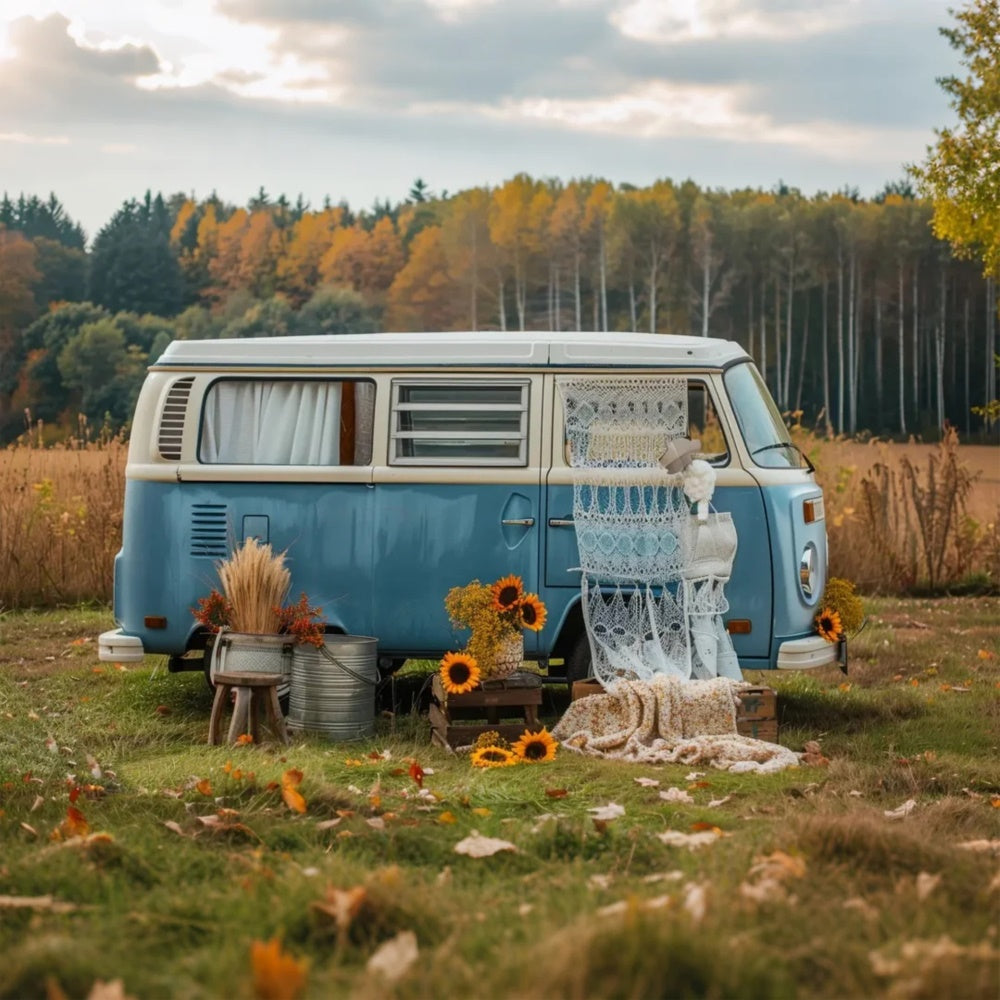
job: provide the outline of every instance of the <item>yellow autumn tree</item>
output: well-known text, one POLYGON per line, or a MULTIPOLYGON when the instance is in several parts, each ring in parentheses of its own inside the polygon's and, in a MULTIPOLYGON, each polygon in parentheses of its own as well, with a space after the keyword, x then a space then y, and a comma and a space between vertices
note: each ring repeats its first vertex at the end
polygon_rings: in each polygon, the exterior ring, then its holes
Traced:
POLYGON ((343 208, 333 207, 321 211, 304 213, 292 226, 291 233, 283 252, 276 265, 276 286, 295 308, 299 308, 314 293, 321 283, 321 262, 332 243, 334 234, 342 224, 343 208))
POLYGON ((363 263, 368 239, 368 235, 360 225, 338 228, 333 234, 330 245, 320 260, 320 274, 322 283, 350 288, 356 291, 361 291, 363 263))
POLYGON ((256 298, 263 299, 271 297, 275 289, 275 272, 277 261, 281 255, 283 239, 281 230, 276 226, 272 212, 268 209, 253 211, 241 235, 238 252, 238 284, 252 293, 256 298))
POLYGON ((481 298, 485 292, 490 301, 496 301, 495 261, 496 253, 489 232, 488 216, 491 192, 485 188, 473 188, 462 192, 450 200, 441 225, 441 243, 447 262, 448 273, 459 295, 466 304, 465 310, 469 329, 476 330, 480 328, 481 298))
POLYGON ((403 246, 395 225, 390 217, 384 215, 375 225, 370 233, 362 255, 360 271, 362 292, 377 298, 385 295, 404 262, 403 246))
POLYGON ((409 260, 396 275, 389 290, 386 328, 392 330, 418 331, 454 329, 460 315, 456 286, 450 275, 447 255, 444 250, 441 226, 429 226, 420 231, 411 242, 409 260))
POLYGON ((538 226, 534 224, 532 206, 541 185, 522 172, 506 182, 492 193, 488 216, 490 238, 499 250, 499 284, 501 328, 506 329, 505 292, 508 280, 512 285, 520 330, 526 329, 526 310, 528 287, 533 255, 539 252, 538 226))
POLYGON ((208 290, 209 297, 220 302, 241 287, 241 259, 243 239, 249 226, 249 213, 243 209, 239 209, 217 227, 215 234, 215 251, 208 260, 208 270, 211 280, 211 286, 208 290))
POLYGON ((566 275, 571 280, 574 323, 573 329, 582 329, 582 302, 581 269, 584 252, 584 208, 585 194, 579 181, 571 181, 559 194, 552 208, 549 227, 553 255, 561 274, 566 275))
POLYGON ((607 284, 608 264, 607 230, 614 200, 614 190, 611 184, 602 180, 593 183, 585 201, 583 225, 595 273, 594 329, 608 330, 607 284))

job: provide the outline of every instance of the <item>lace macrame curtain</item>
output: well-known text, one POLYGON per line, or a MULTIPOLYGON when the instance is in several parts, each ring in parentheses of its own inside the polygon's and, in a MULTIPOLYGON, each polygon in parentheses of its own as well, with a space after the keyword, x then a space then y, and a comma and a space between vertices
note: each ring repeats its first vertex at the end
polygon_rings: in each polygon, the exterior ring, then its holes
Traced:
POLYGON ((648 680, 659 673, 700 680, 720 675, 741 679, 740 669, 721 615, 729 608, 723 592, 736 550, 736 535, 730 516, 706 513, 715 473, 704 463, 688 485, 682 473, 667 473, 658 462, 670 441, 688 434, 687 383, 682 378, 622 379, 565 378, 556 380, 563 402, 574 480, 574 519, 581 564, 581 600, 595 675, 607 686, 622 678, 648 680), (690 515, 689 499, 699 499, 700 517, 690 515))

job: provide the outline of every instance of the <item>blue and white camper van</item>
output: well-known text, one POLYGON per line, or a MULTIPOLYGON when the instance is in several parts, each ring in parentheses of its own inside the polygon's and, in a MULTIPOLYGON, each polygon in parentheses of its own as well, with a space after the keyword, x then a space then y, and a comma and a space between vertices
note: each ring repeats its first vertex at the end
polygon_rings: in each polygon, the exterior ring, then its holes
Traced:
POLYGON ((408 658, 437 658, 464 641, 451 628, 442 599, 452 586, 516 573, 549 609, 546 628, 525 635, 525 656, 572 680, 588 674, 590 652, 580 608, 579 558, 573 522, 573 477, 557 379, 566 376, 685 379, 692 435, 716 473, 714 508, 732 515, 739 542, 728 588, 725 621, 742 669, 807 669, 835 661, 838 648, 817 636, 813 622, 828 572, 823 497, 809 462, 796 449, 755 365, 739 344, 717 339, 631 333, 452 332, 173 342, 148 372, 134 415, 127 468, 122 548, 115 561, 114 614, 119 627, 100 636, 100 659, 135 662, 147 654, 167 654, 172 669, 200 669, 207 640, 190 611, 217 583, 215 564, 251 535, 286 553, 292 596, 304 591, 322 609, 332 631, 377 637, 380 669, 390 670, 408 658))

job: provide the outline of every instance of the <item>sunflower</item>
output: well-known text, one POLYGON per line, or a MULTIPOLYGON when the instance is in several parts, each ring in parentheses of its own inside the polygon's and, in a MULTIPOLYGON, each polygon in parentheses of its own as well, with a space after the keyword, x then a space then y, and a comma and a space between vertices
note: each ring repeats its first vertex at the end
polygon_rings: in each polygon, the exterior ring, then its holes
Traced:
POLYGON ((527 730, 513 746, 513 751, 523 763, 539 763, 554 760, 558 743, 549 733, 545 727, 541 731, 533 733, 527 730))
POLYGON ((473 750, 471 757, 471 763, 473 767, 487 768, 512 766, 518 763, 518 756, 510 750, 497 746, 489 746, 473 750))
POLYGON ((476 659, 464 653, 458 653, 448 652, 440 662, 440 678, 446 694, 464 694, 476 688, 480 680, 480 672, 476 659))
POLYGON ((545 625, 547 612, 544 604, 536 594, 527 594, 522 599, 519 609, 520 621, 524 628, 534 631, 540 631, 545 625))
POLYGON ((832 643, 840 641, 844 636, 844 631, 840 615, 837 611, 826 606, 816 617, 815 621, 818 633, 825 640, 832 643))
POLYGON ((494 610, 502 612, 512 611, 517 608, 523 596, 523 583, 520 577, 515 575, 509 575, 498 580, 490 586, 494 610))

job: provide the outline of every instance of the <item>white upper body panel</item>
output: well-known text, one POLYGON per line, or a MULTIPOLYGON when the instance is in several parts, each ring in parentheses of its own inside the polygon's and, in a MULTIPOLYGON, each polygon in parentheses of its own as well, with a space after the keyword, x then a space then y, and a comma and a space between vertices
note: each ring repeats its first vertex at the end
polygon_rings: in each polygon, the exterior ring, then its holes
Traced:
POLYGON ((721 339, 662 334, 603 332, 490 331, 486 332, 386 333, 243 339, 173 341, 151 369, 166 370, 213 368, 334 367, 485 366, 572 367, 591 366, 720 367, 750 358, 739 344, 721 339))

